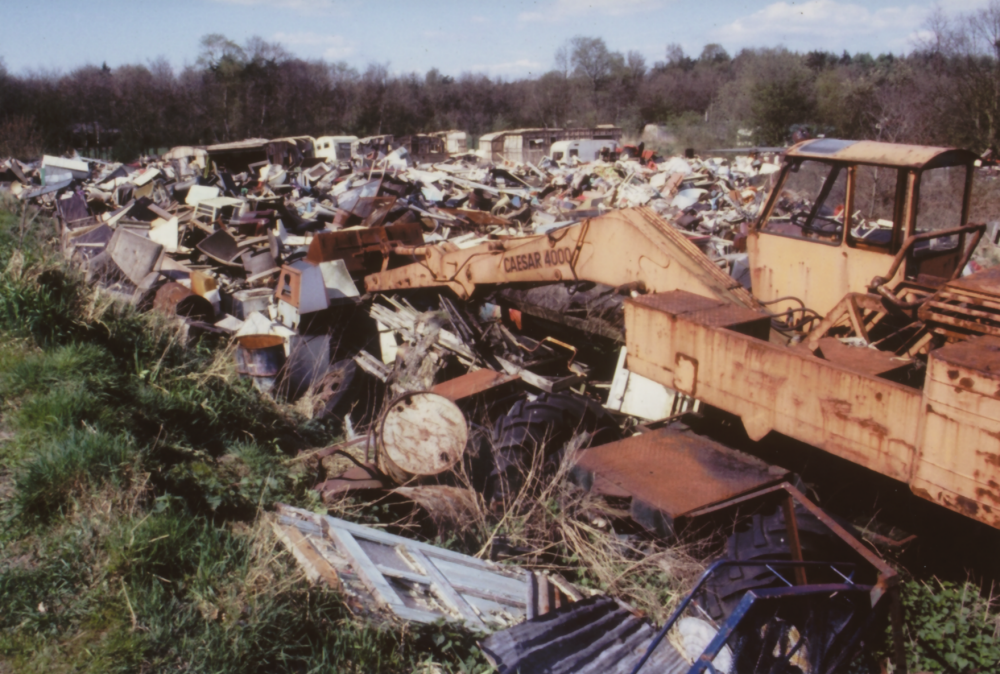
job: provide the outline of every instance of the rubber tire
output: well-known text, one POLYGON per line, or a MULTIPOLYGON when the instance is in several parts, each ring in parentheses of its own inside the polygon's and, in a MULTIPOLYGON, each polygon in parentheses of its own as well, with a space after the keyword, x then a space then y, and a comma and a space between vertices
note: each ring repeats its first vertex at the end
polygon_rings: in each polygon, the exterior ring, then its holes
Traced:
POLYGON ((485 495, 487 501, 499 500, 504 494, 516 492, 523 482, 523 474, 541 451, 546 463, 553 462, 576 433, 584 432, 591 435, 588 445, 597 445, 621 439, 621 431, 613 417, 596 401, 570 393, 543 393, 533 400, 523 399, 518 401, 507 414, 497 419, 493 431, 493 470, 486 484, 485 495))
MULTIPOLYGON (((743 561, 766 559, 791 559, 783 508, 778 507, 768 512, 756 513, 728 537, 725 558, 743 561)), ((733 567, 721 571, 706 582, 699 597, 699 603, 714 620, 721 621, 730 615, 748 590, 771 587, 784 586, 783 582, 765 567, 733 567)), ((803 558, 816 561, 857 561, 858 557, 849 545, 832 534, 817 518, 798 505, 796 513, 803 558)), ((810 570, 810 583, 823 582, 843 582, 829 571, 824 574, 820 571, 810 570)), ((790 579, 793 570, 781 570, 782 575, 790 579)), ((860 578, 865 581, 872 579, 860 578)))

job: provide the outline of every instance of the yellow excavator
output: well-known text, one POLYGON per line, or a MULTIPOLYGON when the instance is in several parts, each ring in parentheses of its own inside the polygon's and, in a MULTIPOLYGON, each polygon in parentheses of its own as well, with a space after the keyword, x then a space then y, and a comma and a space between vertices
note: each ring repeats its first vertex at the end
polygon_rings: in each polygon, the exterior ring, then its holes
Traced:
POLYGON ((624 311, 627 369, 739 417, 753 440, 774 430, 905 483, 917 495, 1000 529, 1000 267, 962 276, 986 226, 968 223, 976 155, 959 149, 816 138, 787 149, 771 192, 746 237, 752 292, 725 272, 682 232, 646 208, 616 211, 541 235, 502 238, 464 249, 449 243, 392 246, 397 266, 365 277, 367 292, 382 292, 431 287, 449 288, 461 299, 471 298, 479 289, 515 284, 591 281, 628 291, 624 311))

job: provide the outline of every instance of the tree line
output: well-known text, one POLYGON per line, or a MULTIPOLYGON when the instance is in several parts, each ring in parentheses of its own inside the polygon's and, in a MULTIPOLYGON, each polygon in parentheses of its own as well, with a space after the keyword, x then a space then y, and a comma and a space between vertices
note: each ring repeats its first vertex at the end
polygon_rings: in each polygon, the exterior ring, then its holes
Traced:
POLYGON ((707 44, 696 57, 675 44, 666 46, 663 59, 650 65, 637 51, 615 52, 599 37, 576 36, 555 50, 552 69, 539 77, 510 81, 467 72, 454 78, 433 69, 424 74, 391 74, 387 64, 371 63, 362 71, 345 64, 298 58, 278 44, 255 37, 241 45, 217 33, 203 36, 196 62, 177 73, 164 59, 117 67, 86 65, 65 73, 11 74, 0 60, 0 156, 108 148, 123 161, 151 149, 184 144, 203 145, 255 137, 343 134, 362 136, 389 133, 400 135, 449 129, 466 130, 472 137, 509 128, 588 126, 603 123, 617 124, 635 136, 649 123, 665 126, 665 151, 690 146, 700 150, 737 144, 778 145, 788 142, 796 131, 839 137, 960 146, 983 151, 1000 147, 1000 0, 994 0, 986 8, 950 19, 938 12, 929 19, 925 39, 904 56, 790 51, 782 47, 745 49, 732 56, 719 44, 707 44))

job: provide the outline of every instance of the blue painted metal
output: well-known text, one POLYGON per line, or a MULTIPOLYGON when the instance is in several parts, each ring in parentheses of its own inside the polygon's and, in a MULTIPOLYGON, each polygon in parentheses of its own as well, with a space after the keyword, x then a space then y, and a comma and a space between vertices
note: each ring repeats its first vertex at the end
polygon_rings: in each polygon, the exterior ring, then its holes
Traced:
POLYGON ((870 591, 871 586, 851 584, 823 584, 752 590, 747 591, 735 610, 724 622, 715 636, 689 671, 688 674, 699 674, 709 668, 713 673, 715 669, 711 664, 730 638, 742 620, 754 605, 763 601, 778 601, 791 596, 828 595, 839 592, 843 593, 852 592, 866 594, 870 591))
MULTIPOLYGON (((870 592, 873 586, 859 585, 850 582, 842 584, 811 585, 748 591, 737 607, 723 625, 719 632, 689 672, 695 674, 705 671, 705 665, 711 666, 711 662, 722 648, 740 621, 758 599, 778 599, 791 596, 801 596, 813 594, 829 594, 833 592, 870 592)), ((637 674, 707 580, 721 569, 737 566, 744 567, 760 566, 793 568, 802 567, 849 568, 853 571, 858 566, 853 563, 835 563, 816 561, 768 560, 739 561, 734 560, 719 560, 711 565, 702 575, 695 586, 673 612, 670 617, 653 639, 646 652, 633 668, 630 674, 637 674)))

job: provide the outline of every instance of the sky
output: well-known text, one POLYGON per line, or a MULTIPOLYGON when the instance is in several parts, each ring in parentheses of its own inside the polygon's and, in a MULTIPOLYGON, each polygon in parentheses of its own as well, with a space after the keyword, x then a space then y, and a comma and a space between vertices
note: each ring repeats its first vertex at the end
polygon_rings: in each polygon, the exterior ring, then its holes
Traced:
POLYGON ((696 58, 705 44, 719 43, 733 56, 742 48, 782 46, 800 52, 815 50, 904 54, 910 52, 926 28, 927 17, 938 5, 945 14, 976 11, 989 0, 949 0, 939 5, 929 0, 822 0, 763 2, 728 0, 520 0, 515 2, 470 0, 173 0, 158 2, 130 0, 0 0, 1 23, 0 58, 11 74, 67 72, 84 65, 146 64, 162 56, 178 70, 196 62, 201 36, 217 32, 240 44, 253 35, 279 43, 298 58, 342 61, 362 72, 369 63, 387 64, 391 73, 424 73, 433 68, 453 77, 469 71, 507 79, 536 77, 553 68, 555 51, 574 36, 601 37, 614 52, 639 51, 649 65, 664 60, 667 44, 679 43, 688 55, 696 58))

